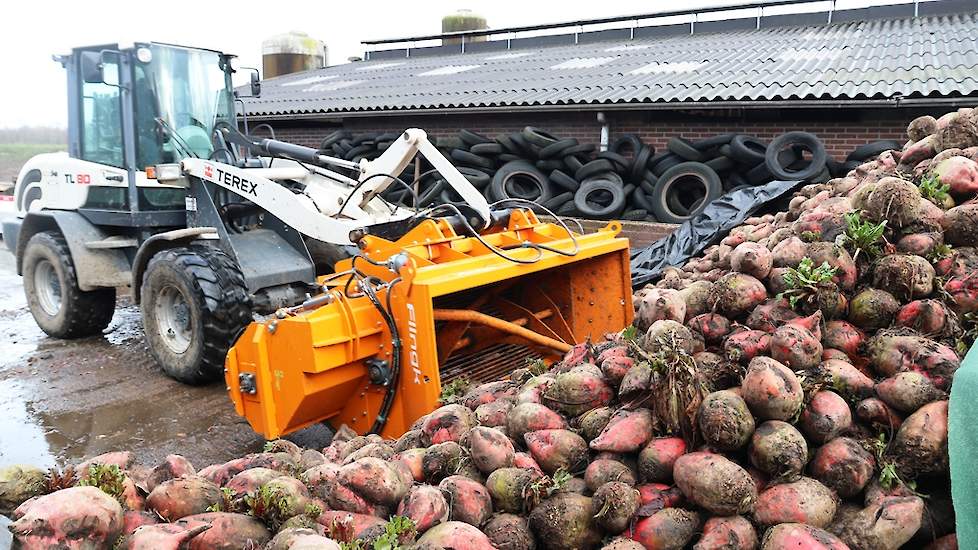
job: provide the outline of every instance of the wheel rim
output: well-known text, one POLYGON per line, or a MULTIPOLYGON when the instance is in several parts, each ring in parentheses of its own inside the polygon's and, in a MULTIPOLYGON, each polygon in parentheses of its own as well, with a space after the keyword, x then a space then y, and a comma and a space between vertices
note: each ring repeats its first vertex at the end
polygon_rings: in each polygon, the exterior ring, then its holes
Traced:
POLYGON ((189 304, 181 291, 174 286, 166 286, 160 291, 155 308, 157 327, 162 340, 169 350, 177 354, 182 354, 189 349, 192 338, 192 324, 189 304))
POLYGON ((51 316, 56 316, 61 309, 62 301, 62 292, 60 280, 53 264, 49 261, 45 259, 38 262, 34 271, 34 282, 35 292, 40 306, 45 313, 51 316))

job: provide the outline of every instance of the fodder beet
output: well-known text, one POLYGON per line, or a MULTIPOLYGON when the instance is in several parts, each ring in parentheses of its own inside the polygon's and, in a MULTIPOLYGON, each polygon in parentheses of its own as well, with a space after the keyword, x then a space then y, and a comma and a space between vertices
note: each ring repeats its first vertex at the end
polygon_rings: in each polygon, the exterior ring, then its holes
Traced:
POLYGON ((972 203, 955 207, 946 211, 941 222, 944 230, 944 239, 946 243, 955 246, 974 246, 978 239, 978 204, 972 203))
POLYGON ((789 480, 797 478, 808 462, 808 448, 807 443, 801 433, 792 425, 782 421, 772 420, 761 423, 750 439, 749 458, 751 464, 766 474, 770 475, 777 479, 785 479, 789 480))
POLYGON ((874 381, 846 360, 838 359, 828 359, 819 364, 819 370, 826 375, 831 383, 831 387, 844 396, 867 397, 874 393, 874 381))
POLYGON ((897 325, 914 329, 922 333, 935 335, 942 332, 946 326, 947 310, 943 303, 938 300, 929 299, 925 300, 915 300, 903 306, 898 312, 895 320, 897 325))
POLYGON ((873 265, 873 286, 880 288, 884 288, 891 292, 896 298, 904 300, 928 296, 933 292, 935 271, 932 265, 923 257, 905 254, 891 254, 878 259, 873 265))
POLYGON ((755 550, 758 546, 758 539, 756 531, 752 523, 746 518, 742 516, 730 516, 728 517, 713 517, 707 520, 703 526, 703 533, 698 542, 694 545, 693 550, 755 550))
POLYGON ((665 508, 637 522, 630 535, 632 539, 638 541, 647 549, 680 550, 688 545, 699 530, 701 519, 697 512, 676 508, 665 508))
POLYGON ((464 436, 462 442, 463 446, 469 450, 470 459, 479 471, 486 474, 503 467, 508 467, 512 465, 515 454, 515 450, 511 440, 503 433, 496 429, 478 426, 472 429, 464 436))
POLYGON ((272 535, 266 527, 258 520, 250 516, 242 514, 222 512, 208 512, 184 517, 187 522, 203 522, 208 523, 212 526, 190 540, 189 550, 232 550, 244 548, 255 548, 260 547, 270 541, 272 535))
POLYGON ((456 549, 464 548, 468 550, 495 550, 489 538, 481 531, 475 527, 466 523, 454 521, 449 521, 438 525, 428 530, 419 538, 415 547, 419 550, 456 549))
POLYGON ((687 324, 689 328, 703 335, 705 341, 709 344, 715 344, 720 342, 730 331, 731 326, 729 320, 725 317, 719 314, 713 313, 704 313, 692 318, 687 324))
POLYGON ((575 493, 558 493, 543 501, 533 509, 529 516, 530 525, 544 549, 559 550, 573 548, 590 548, 598 545, 601 539, 601 534, 592 516, 592 499, 575 493))
POLYGON ((771 336, 766 332, 759 330, 744 330, 729 335, 724 341, 724 352, 726 357, 729 361, 747 364, 755 357, 769 353, 771 341, 771 336))
POLYGON ((524 435, 528 432, 549 429, 562 429, 567 427, 565 420, 557 413, 551 409, 539 403, 522 403, 513 408, 507 419, 507 435, 515 441, 522 442, 524 435))
POLYGON ((705 397, 698 410, 697 419, 699 430, 707 444, 716 449, 723 451, 735 451, 746 445, 755 429, 754 419, 742 397, 734 391, 722 390, 710 394, 705 397))
POLYGON ((848 546, 833 534, 814 526, 800 523, 783 523, 766 530, 761 545, 761 550, 781 550, 789 548, 795 548, 807 550, 850 550, 848 546))
POLYGON ((676 460, 686 453, 687 447, 685 441, 679 437, 659 437, 651 440, 639 454, 638 459, 638 467, 639 479, 643 482, 653 482, 670 483, 673 478, 673 471, 676 460))
POLYGON ((8 527, 18 543, 25 548, 73 548, 69 544, 82 540, 92 548, 111 546, 119 535, 123 526, 123 510, 119 503, 109 495, 94 487, 81 485, 31 499, 20 506, 13 517, 21 516, 8 527))
POLYGON ((488 537, 495 548, 502 550, 534 550, 536 546, 535 538, 530 530, 528 521, 526 517, 505 513, 499 513, 492 516, 482 528, 483 533, 488 537))
POLYGON ((864 209, 871 220, 878 222, 887 221, 889 227, 898 228, 915 221, 919 215, 918 205, 921 198, 919 189, 912 183, 897 177, 885 177, 880 180, 867 198, 864 209))
POLYGON ((588 455, 588 445, 580 435, 568 430, 539 430, 541 431, 530 432, 524 435, 525 442, 531 455, 545 472, 552 474, 558 470, 575 471, 586 462, 588 455))
POLYGON ((922 519, 924 506, 922 499, 913 497, 890 497, 875 505, 870 505, 833 526, 833 531, 853 550, 896 550, 911 539, 920 527, 922 519))
POLYGON ((798 317, 798 315, 790 306, 786 298, 768 300, 756 307, 748 316, 745 323, 748 327, 769 333, 773 333, 776 329, 789 321, 798 317))
POLYGON ((803 392, 800 384, 794 373, 784 365, 770 357, 758 356, 751 361, 742 385, 743 398, 755 416, 764 420, 780 420, 787 421, 793 418, 802 406, 803 392))
POLYGON ((833 491, 814 479, 803 477, 796 481, 771 486, 758 496, 754 517, 760 524, 767 525, 795 522, 821 527, 827 526, 835 516, 838 498, 833 491))
MULTIPOLYGON (((813 368, 820 362, 822 353, 822 346, 818 338, 808 329, 794 323, 787 323, 777 328, 771 338, 770 347, 771 357, 789 367, 801 370, 813 368)), ((816 316, 821 319, 820 313, 816 311, 816 316)))
POLYGON ((900 307, 900 304, 893 295, 886 291, 872 288, 867 288, 854 296, 850 302, 848 319, 856 326, 863 330, 871 331, 889 326, 900 307))
POLYGON ((728 273, 715 282, 711 295, 711 301, 721 313, 730 318, 738 317, 748 312, 761 303, 767 298, 767 291, 763 284, 753 276, 741 273, 728 273))
POLYGON ((730 256, 730 264, 733 271, 744 273, 759 279, 766 278, 772 267, 773 259, 772 252, 767 247, 755 242, 746 242, 737 246, 732 252, 730 256))
POLYGON ((889 452, 895 458, 898 471, 909 479, 922 474, 947 474, 949 461, 948 456, 948 401, 935 401, 920 408, 904 421, 893 440, 889 452))
POLYGON ((602 485, 594 492, 591 502, 592 507, 591 514, 597 524, 608 533, 617 534, 625 531, 640 505, 640 493, 630 485, 625 483, 612 481, 602 485))
POLYGON ((174 521, 183 517, 204 512, 210 507, 216 505, 222 501, 221 489, 212 482, 197 476, 189 476, 181 478, 169 480, 157 486, 147 498, 146 503, 147 508, 154 511, 168 521, 174 521))
POLYGON ((491 473, 487 478, 486 485, 492 499, 495 510, 510 513, 523 513, 530 485, 543 477, 542 473, 534 469, 512 467, 514 468, 502 468, 491 473))
POLYGON ((936 388, 930 378, 919 372, 908 371, 898 373, 876 384, 876 393, 886 404, 898 411, 905 413, 912 413, 928 403, 949 398, 947 393, 936 388))
POLYGON ((858 495, 868 483, 874 474, 876 462, 873 456, 857 440, 847 437, 838 437, 828 442, 817 449, 809 467, 809 471, 812 476, 844 498, 848 498, 858 495))
POLYGON ((468 430, 477 425, 476 417, 472 410, 462 405, 450 404, 439 408, 429 414, 421 427, 422 434, 424 441, 430 444, 442 443, 446 441, 458 441, 468 430))
MULTIPOLYGON (((613 391, 606 383, 598 368, 592 365, 594 371, 585 368, 589 364, 585 364, 565 373, 557 374, 553 382, 546 387, 542 394, 543 403, 559 411, 571 416, 577 416, 591 409, 607 405, 613 396, 613 391)), ((509 436, 517 436, 511 432, 509 436)))
POLYGON ((872 427, 872 428, 890 431, 898 429, 902 423, 902 418, 891 409, 881 400, 877 398, 866 398, 856 404, 855 412, 860 421, 872 427))
POLYGON ((651 436, 652 432, 652 416, 649 409, 642 408, 633 410, 622 409, 614 413, 606 426, 598 436, 590 441, 589 447, 596 451, 605 451, 621 453, 633 452, 643 447, 651 436))
POLYGON ((881 375, 891 376, 899 372, 914 371, 924 374, 940 389, 946 389, 950 384, 954 373, 960 365, 960 361, 955 351, 945 345, 925 337, 893 331, 881 331, 867 342, 867 352, 873 365, 881 375))
POLYGON ((739 465, 720 455, 702 452, 693 452, 681 456, 676 460, 673 471, 675 483, 689 500, 717 515, 733 515, 753 511, 757 495, 751 476, 739 465))
POLYGON ((620 482, 630 485, 635 485, 636 481, 635 474, 629 466, 618 460, 606 458, 596 458, 590 462, 585 471, 584 476, 585 485, 587 489, 592 492, 596 491, 599 487, 611 481, 620 482))
POLYGON ((646 288, 637 292, 634 299, 635 313, 635 324, 638 329, 644 332, 650 327, 653 322, 666 319, 683 322, 686 316, 686 302, 678 290, 662 288, 646 288))
POLYGON ((418 485, 411 488, 407 494, 400 502, 397 509, 397 514, 411 519, 419 533, 423 533, 432 527, 448 520, 449 506, 442 493, 438 488, 428 485, 418 485))
POLYGON ((806 437, 813 442, 819 444, 826 442, 847 431, 852 425, 852 414, 848 404, 841 396, 832 391, 824 390, 815 393, 801 413, 799 424, 806 437))
POLYGON ((477 527, 486 522, 492 513, 492 503, 490 494, 484 485, 463 476, 450 476, 441 481, 439 488, 442 492, 448 504, 450 511, 449 519, 468 523, 477 527))

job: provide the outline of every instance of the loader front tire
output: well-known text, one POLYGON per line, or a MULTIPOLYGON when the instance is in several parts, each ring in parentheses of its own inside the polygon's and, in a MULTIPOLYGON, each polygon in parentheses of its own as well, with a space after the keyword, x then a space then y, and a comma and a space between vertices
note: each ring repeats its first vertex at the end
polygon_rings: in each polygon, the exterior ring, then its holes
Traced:
POLYGON ((145 272, 141 292, 141 307, 144 331, 151 353, 167 375, 186 384, 199 385, 220 379, 223 375, 225 357, 234 340, 251 320, 251 306, 248 292, 243 276, 233 260, 217 248, 206 246, 176 247, 160 252, 151 259, 145 272))
POLYGON ((116 299, 115 288, 101 288, 89 291, 79 290, 77 276, 67 243, 62 235, 54 231, 45 231, 33 235, 25 247, 23 259, 23 285, 30 310, 38 325, 45 333, 56 338, 71 339, 98 334, 107 327, 113 316, 116 299))

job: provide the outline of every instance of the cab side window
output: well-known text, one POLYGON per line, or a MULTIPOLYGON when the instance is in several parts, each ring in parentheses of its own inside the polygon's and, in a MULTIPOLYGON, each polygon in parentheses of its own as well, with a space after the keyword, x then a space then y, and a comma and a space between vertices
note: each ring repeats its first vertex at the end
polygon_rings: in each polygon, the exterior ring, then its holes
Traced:
MULTIPOLYGON (((102 82, 81 82, 81 158, 93 162, 119 167, 124 167, 120 87, 102 82)), ((118 83, 119 67, 117 63, 105 62, 102 68, 108 82, 118 83)))

